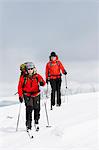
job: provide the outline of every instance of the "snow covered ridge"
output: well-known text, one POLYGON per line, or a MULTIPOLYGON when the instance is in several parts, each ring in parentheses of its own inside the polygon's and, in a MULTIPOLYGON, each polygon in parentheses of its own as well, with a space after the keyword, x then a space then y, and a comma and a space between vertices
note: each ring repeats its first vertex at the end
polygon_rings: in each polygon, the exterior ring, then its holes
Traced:
MULTIPOLYGON (((67 89, 62 88, 61 90, 61 94, 63 98, 62 98, 63 100, 65 96, 66 97, 72 95, 79 94, 84 93, 82 94, 86 93, 90 93, 97 92, 97 90, 92 87, 88 86, 88 87, 85 88, 85 87, 81 89, 80 87, 79 89, 79 85, 77 89, 71 89, 67 88, 67 89), (88 88, 89 87, 89 90, 88 88)), ((10 105, 14 105, 19 103, 19 99, 18 94, 14 96, 8 96, 2 97, 4 96, 0 97, 0 107, 9 106, 10 105)), ((46 97, 46 87, 43 89, 42 87, 41 92, 41 100, 43 101, 46 97)), ((47 96, 49 99, 51 94, 51 89, 49 86, 47 96)))
MULTIPOLYGON (((67 90, 66 87, 65 82, 62 82, 61 93, 63 97, 65 94, 71 95, 74 94, 82 93, 97 92, 99 91, 99 84, 97 83, 98 84, 94 83, 84 83, 72 82, 68 82, 67 86, 67 90)), ((50 84, 49 87, 49 96, 51 92, 50 84)), ((45 95, 46 91, 46 88, 44 88, 43 92, 45 95)))
MULTIPOLYGON (((99 132, 97 124, 99 121, 99 117, 98 113, 99 107, 99 92, 94 92, 92 93, 69 95, 68 98, 68 105, 67 102, 67 96, 63 97, 62 98, 62 105, 63 106, 59 107, 54 106, 52 112, 50 109, 50 98, 46 99, 47 103, 47 109, 48 113, 49 121, 51 128, 46 128, 47 122, 44 105, 41 104, 41 114, 40 121, 39 125, 40 129, 38 132, 35 132, 33 123, 32 126, 34 138, 32 139, 29 138, 25 130, 26 130, 25 125, 25 107, 23 102, 22 104, 19 125, 17 133, 16 130, 16 126, 19 109, 19 104, 9 106, 5 107, 0 107, 0 150, 14 150, 12 149, 18 150, 22 149, 26 150, 30 149, 37 150, 37 149, 42 150, 97 150, 99 149, 98 140, 99 132)), ((8 97, 8 99, 10 98, 12 102, 13 101, 18 101, 17 96, 13 97, 8 97)), ((43 100, 42 98, 42 104, 44 101, 43 100)))
MULTIPOLYGON (((84 83, 74 82, 68 82, 68 87, 67 91, 68 89, 68 94, 73 94, 84 93, 95 92, 99 91, 99 84, 97 83, 90 83, 92 82, 88 83, 84 83)), ((63 86, 62 88, 62 92, 64 90, 63 86)))
MULTIPOLYGON (((68 89, 67 90, 68 94, 73 95, 71 94, 86 93, 91 92, 95 92, 99 91, 99 84, 98 82, 96 83, 97 82, 83 83, 72 81, 70 81, 66 80, 68 81, 67 84, 68 89)), ((10 87, 9 84, 4 84, 6 85, 0 84, 0 97, 9 96, 13 96, 17 91, 17 83, 16 85, 10 84, 10 87)), ((66 92, 66 87, 65 83, 64 78, 62 79, 61 94, 64 96, 66 92)), ((46 88, 47 90, 46 86, 42 88, 42 90, 43 94, 46 94, 46 88)), ((51 92, 50 85, 49 86, 49 92, 51 92)))
POLYGON ((14 96, 10 97, 0 97, 0 107, 9 106, 10 105, 14 105, 19 103, 18 96, 14 96))
MULTIPOLYGON (((84 93, 88 92, 92 92, 99 91, 99 62, 97 61, 93 61, 95 62, 63 62, 64 65, 66 69, 68 74, 67 75, 68 94, 84 93)), ((18 70, 17 71, 17 74, 16 72, 13 74, 9 74, 9 78, 2 78, 4 76, 3 74, 1 78, 2 80, 0 82, 0 97, 3 96, 13 96, 14 93, 17 92, 17 87, 20 74, 20 70, 18 65, 16 69, 14 65, 14 70, 18 70), (5 80, 6 79, 8 80, 5 80)), ((45 72, 44 70, 46 66, 45 67, 45 62, 35 62, 38 71, 45 79, 45 72)), ((62 95, 64 95, 65 91, 65 79, 63 74, 62 79, 62 95)), ((11 73, 10 71, 9 73, 11 73)), ((46 91, 46 88, 45 89, 46 91)))

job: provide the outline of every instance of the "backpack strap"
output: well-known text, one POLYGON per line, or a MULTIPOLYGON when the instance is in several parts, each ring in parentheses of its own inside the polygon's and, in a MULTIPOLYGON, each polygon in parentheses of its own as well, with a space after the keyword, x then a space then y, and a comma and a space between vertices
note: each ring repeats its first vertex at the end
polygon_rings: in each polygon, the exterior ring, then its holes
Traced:
MULTIPOLYGON (((38 92, 40 92, 38 81, 38 75, 36 75, 35 78, 34 78, 31 80, 36 79, 37 85, 38 83, 38 92)), ((35 93, 37 92, 32 92, 35 93)))
POLYGON ((24 81, 22 87, 23 89, 25 85, 27 80, 27 76, 24 76, 24 81))
MULTIPOLYGON (((57 64, 59 71, 60 69, 60 64, 58 60, 56 60, 56 66, 57 64)), ((51 61, 49 63, 50 68, 51 67, 53 66, 53 65, 51 61)), ((61 72, 60 75, 51 75, 52 76, 60 76, 61 78, 61 72)), ((50 74, 48 71, 48 77, 50 77, 50 74)))
MULTIPOLYGON (((59 62, 60 61, 56 60, 56 64, 59 66, 60 66, 59 62)), ((50 62, 50 66, 52 66, 53 65, 51 61, 50 62)))
POLYGON ((56 61, 56 62, 59 68, 60 64, 59 61, 56 61))
POLYGON ((36 80, 38 84, 38 76, 36 76, 36 80))
MULTIPOLYGON (((23 89, 25 85, 28 77, 25 75, 26 76, 22 76, 24 77, 24 81, 22 87, 23 89)), ((38 83, 38 76, 36 74, 36 77, 31 80, 36 79, 37 83, 38 83)), ((40 85, 38 85, 38 86, 39 86, 40 85)))

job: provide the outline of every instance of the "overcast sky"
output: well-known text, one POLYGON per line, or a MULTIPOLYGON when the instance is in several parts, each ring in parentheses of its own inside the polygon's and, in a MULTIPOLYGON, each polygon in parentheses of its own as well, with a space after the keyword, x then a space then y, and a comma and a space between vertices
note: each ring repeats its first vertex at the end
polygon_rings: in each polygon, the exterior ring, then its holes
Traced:
POLYGON ((18 58, 27 57, 31 56, 37 60, 40 59, 41 61, 44 57, 48 57, 51 49, 54 50, 66 60, 90 60, 97 59, 98 44, 98 9, 99 3, 96 1, 80 1, 76 0, 60 1, 56 2, 56 1, 46 2, 41 0, 41 2, 32 0, 31 1, 25 0, 24 2, 21 0, 17 2, 14 0, 14 2, 8 0, 7 2, 5 1, 0 2, 0 52, 6 59, 10 59, 9 54, 14 57, 14 60, 18 61, 18 58))
POLYGON ((99 19, 98 21, 99 16, 98 12, 99 4, 97 0, 56 0, 45 0, 47 1, 41 0, 12 0, 14 1, 8 0, 0 0, 0 68, 2 67, 5 73, 5 68, 9 68, 13 70, 18 65, 24 61, 29 61, 31 60, 35 62, 45 61, 45 64, 48 59, 49 55, 51 51, 56 51, 62 61, 89 61, 98 60, 98 39, 99 31, 98 27, 99 19))

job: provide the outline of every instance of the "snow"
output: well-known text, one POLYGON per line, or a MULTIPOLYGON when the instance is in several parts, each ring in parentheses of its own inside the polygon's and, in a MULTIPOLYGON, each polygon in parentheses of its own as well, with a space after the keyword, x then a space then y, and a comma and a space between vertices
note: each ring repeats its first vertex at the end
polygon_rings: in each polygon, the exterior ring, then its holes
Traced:
POLYGON ((62 103, 61 107, 58 107, 54 106, 52 111, 51 109, 50 111, 50 98, 47 99, 47 110, 49 121, 51 127, 45 127, 47 126, 47 122, 44 104, 45 100, 43 98, 41 101, 41 115, 39 125, 40 125, 40 129, 37 133, 34 129, 34 125, 32 125, 34 136, 33 140, 32 138, 31 140, 25 130, 25 108, 24 103, 20 104, 16 102, 18 102, 18 98, 17 96, 11 97, 4 97, 0 98, 1 101, 4 102, 3 100, 14 101, 16 104, 11 105, 3 107, 0 107, 0 150, 22 150, 29 150, 27 149, 40 150, 98 150, 99 148, 98 142, 99 138, 99 125, 98 127, 99 119, 98 113, 99 107, 99 92, 94 92, 92 93, 78 94, 74 95, 62 96, 62 103), (18 130, 16 133, 16 127, 19 110, 20 105, 21 105, 20 121, 19 124, 18 130), (68 104, 67 101, 67 97, 68 99, 68 104))

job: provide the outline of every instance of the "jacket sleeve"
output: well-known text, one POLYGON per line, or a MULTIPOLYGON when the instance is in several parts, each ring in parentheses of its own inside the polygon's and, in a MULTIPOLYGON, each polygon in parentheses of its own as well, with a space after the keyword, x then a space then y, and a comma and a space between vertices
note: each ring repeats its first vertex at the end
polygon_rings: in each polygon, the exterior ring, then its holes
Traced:
POLYGON ((18 91, 19 97, 22 97, 23 96, 23 92, 22 88, 24 80, 23 76, 21 76, 19 80, 18 87, 18 91))
POLYGON ((62 61, 59 61, 60 67, 61 70, 63 74, 64 74, 66 70, 65 69, 62 63, 60 62, 62 61))
POLYGON ((39 73, 38 75, 38 81, 40 84, 40 86, 44 86, 46 83, 43 78, 39 73))

